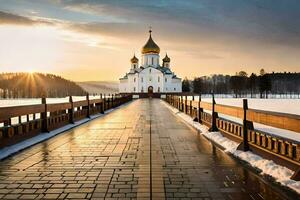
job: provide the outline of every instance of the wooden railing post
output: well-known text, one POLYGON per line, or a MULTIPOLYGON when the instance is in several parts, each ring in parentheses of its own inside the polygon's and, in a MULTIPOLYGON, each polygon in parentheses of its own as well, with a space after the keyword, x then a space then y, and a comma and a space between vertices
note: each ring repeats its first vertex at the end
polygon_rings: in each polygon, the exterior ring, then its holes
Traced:
POLYGON ((100 113, 103 114, 104 114, 104 105, 103 96, 101 92, 100 97, 101 101, 100 106, 100 113))
POLYGON ((49 132, 48 124, 47 113, 47 106, 46 99, 44 96, 41 101, 41 102, 44 106, 44 111, 40 114, 41 124, 41 128, 42 130, 40 131, 45 132, 49 132))
POLYGON ((111 103, 111 99, 110 94, 108 94, 107 103, 108 101, 107 105, 108 103, 108 109, 112 108, 111 107, 110 105, 111 103))
POLYGON ((87 104, 87 118, 90 118, 90 102, 89 95, 88 92, 86 96, 87 104))
POLYGON ((253 130, 253 123, 249 121, 247 121, 247 117, 248 103, 247 99, 243 99, 243 142, 239 145, 237 149, 240 150, 245 151, 249 151, 248 134, 248 130, 253 130))
POLYGON ((218 131, 217 125, 216 122, 218 115, 217 111, 216 113, 215 111, 215 107, 216 101, 215 103, 214 93, 212 93, 212 123, 210 128, 209 131, 212 132, 218 131))
POLYGON ((193 102, 195 98, 194 99, 194 95, 192 95, 192 100, 190 102, 190 116, 193 117, 194 117, 194 109, 192 105, 192 101, 193 102))
POLYGON ((103 103, 103 107, 104 113, 107 109, 106 106, 107 108, 106 103, 106 94, 104 94, 103 103))
POLYGON ((71 108, 69 110, 68 108, 69 118, 69 122, 73 124, 74 124, 74 105, 72 96, 69 96, 69 103, 71 104, 71 108))
POLYGON ((184 108, 184 113, 188 114, 187 113, 188 106, 187 101, 187 94, 185 97, 185 101, 184 105, 185 103, 184 108))
POLYGON ((203 110, 203 108, 201 108, 201 94, 199 95, 198 110, 198 122, 202 124, 202 120, 201 117, 203 110))
POLYGON ((13 129, 9 126, 11 126, 11 118, 8 119, 4 121, 3 120, 4 130, 4 135, 9 136, 7 137, 12 137, 13 136, 13 132, 11 135, 11 130, 13 129))

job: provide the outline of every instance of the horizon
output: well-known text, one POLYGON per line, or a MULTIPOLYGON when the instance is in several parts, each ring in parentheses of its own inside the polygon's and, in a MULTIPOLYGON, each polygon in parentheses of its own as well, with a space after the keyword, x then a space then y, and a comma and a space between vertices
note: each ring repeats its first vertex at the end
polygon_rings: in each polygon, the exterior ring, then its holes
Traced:
MULTIPOLYGON (((5 72, 0 72, 1 74, 10 73, 19 73, 36 74, 48 74, 60 77, 62 78, 76 83, 99 82, 117 83, 118 85, 119 81, 120 80, 82 80, 78 81, 76 80, 70 79, 59 74, 55 74, 50 72, 39 72, 33 71, 29 72, 25 71, 18 71, 14 72, 10 71, 3 71, 5 72)), ((182 79, 183 80, 187 78, 189 81, 193 81, 196 78, 210 77, 217 76, 239 76, 241 76, 237 74, 240 72, 246 72, 242 70, 233 74, 213 74, 196 76, 189 78, 190 77, 181 77, 182 79)), ((294 71, 275 71, 269 72, 265 71, 265 74, 274 74, 272 73, 279 74, 291 73, 290 74, 300 73, 300 72, 294 71)), ((249 72, 251 73, 246 73, 248 78, 253 73, 253 74, 258 76, 260 75, 259 72, 255 73, 255 72, 249 72)))
POLYGON ((260 69, 264 68, 267 73, 288 71, 293 72, 299 72, 300 38, 300 12, 300 2, 293 0, 281 2, 268 0, 263 2, 253 1, 242 2, 228 1, 220 1, 214 4, 207 0, 183 2, 179 1, 141 1, 137 2, 125 1, 83 1, 43 0, 38 2, 31 0, 18 1, 14 0, 10 1, 0 0, 0 66, 1 72, 38 72, 55 74, 76 82, 89 81, 117 81, 130 67, 130 60, 135 53, 140 60, 141 49, 148 39, 148 27, 153 26, 153 38, 161 50, 161 60, 167 52, 171 60, 171 67, 179 77, 191 79, 195 77, 219 74, 233 75, 240 71, 245 71, 249 74, 254 73, 258 74, 260 69))

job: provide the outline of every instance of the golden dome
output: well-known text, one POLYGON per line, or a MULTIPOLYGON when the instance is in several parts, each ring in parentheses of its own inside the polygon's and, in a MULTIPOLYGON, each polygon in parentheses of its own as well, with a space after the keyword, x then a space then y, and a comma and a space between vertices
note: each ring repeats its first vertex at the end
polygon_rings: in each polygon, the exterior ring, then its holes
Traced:
POLYGON ((167 54, 166 55, 163 59, 163 62, 170 62, 170 59, 167 54))
POLYGON ((160 53, 160 49, 158 45, 153 41, 151 34, 152 31, 150 30, 149 32, 150 34, 149 38, 147 42, 143 47, 141 53, 142 51, 142 54, 150 53, 154 53, 158 54, 160 53))
POLYGON ((139 59, 138 61, 138 58, 136 58, 135 54, 133 58, 131 58, 131 63, 138 63, 139 59))

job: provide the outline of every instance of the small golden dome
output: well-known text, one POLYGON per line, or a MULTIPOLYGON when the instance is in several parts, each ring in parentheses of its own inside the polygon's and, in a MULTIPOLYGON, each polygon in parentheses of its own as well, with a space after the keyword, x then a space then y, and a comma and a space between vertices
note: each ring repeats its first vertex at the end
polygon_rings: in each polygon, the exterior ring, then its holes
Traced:
POLYGON ((143 47, 141 53, 142 51, 142 54, 150 53, 154 53, 158 54, 160 53, 160 49, 158 45, 153 41, 151 34, 151 32, 153 31, 149 30, 150 35, 148 40, 146 44, 143 47))
POLYGON ((136 58, 135 54, 133 58, 131 58, 131 63, 138 63, 139 59, 138 61, 138 58, 136 58))
POLYGON ((163 62, 170 62, 170 59, 167 54, 166 55, 163 59, 163 62))

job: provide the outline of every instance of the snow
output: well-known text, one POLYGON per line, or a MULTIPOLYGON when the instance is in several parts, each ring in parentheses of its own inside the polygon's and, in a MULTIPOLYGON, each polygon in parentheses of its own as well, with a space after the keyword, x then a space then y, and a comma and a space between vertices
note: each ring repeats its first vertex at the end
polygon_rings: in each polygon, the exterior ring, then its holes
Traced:
POLYGON ((179 111, 175 108, 168 104, 169 103, 164 102, 165 106, 171 110, 175 114, 181 118, 186 122, 201 132, 201 134, 210 140, 223 147, 225 152, 229 153, 238 158, 247 162, 252 166, 261 170, 261 174, 265 174, 273 177, 275 180, 283 185, 288 187, 300 194, 300 181, 295 181, 290 179, 294 172, 286 167, 279 165, 270 160, 265 159, 260 156, 248 151, 246 152, 241 151, 237 150, 239 144, 225 137, 219 132, 209 132, 207 127, 197 122, 194 122, 191 117, 179 111))
POLYGON ((127 102, 119 107, 107 110, 104 114, 99 114, 93 115, 89 118, 87 118, 77 121, 73 124, 69 124, 60 128, 54 130, 49 132, 43 133, 41 133, 33 137, 13 145, 0 149, 0 160, 2 160, 20 151, 32 146, 36 144, 44 141, 59 134, 81 125, 87 122, 102 116, 128 104, 127 102))

